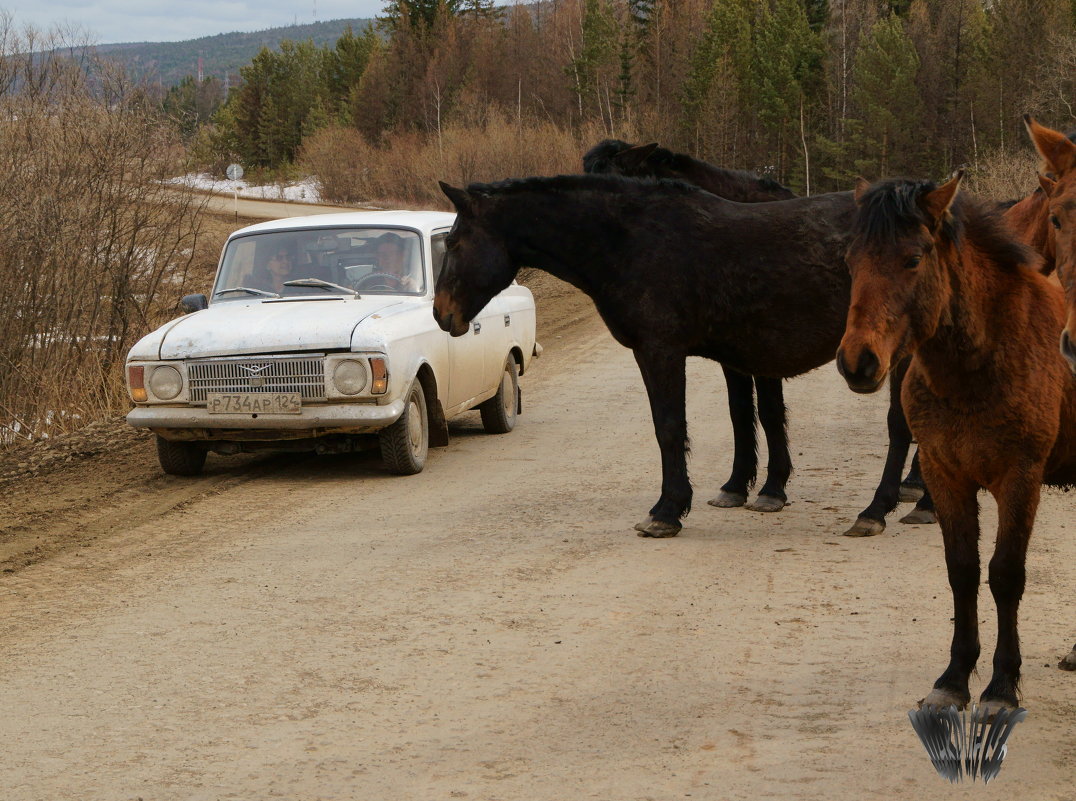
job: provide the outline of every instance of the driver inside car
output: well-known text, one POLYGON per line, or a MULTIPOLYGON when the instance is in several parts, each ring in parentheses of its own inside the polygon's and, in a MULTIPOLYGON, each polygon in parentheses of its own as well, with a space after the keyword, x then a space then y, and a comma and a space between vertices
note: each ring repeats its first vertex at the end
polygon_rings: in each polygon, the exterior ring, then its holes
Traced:
POLYGON ((394 278, 403 291, 418 291, 421 287, 421 282, 414 268, 413 260, 408 257, 409 248, 402 237, 393 233, 387 233, 379 237, 376 250, 377 256, 377 272, 394 278))

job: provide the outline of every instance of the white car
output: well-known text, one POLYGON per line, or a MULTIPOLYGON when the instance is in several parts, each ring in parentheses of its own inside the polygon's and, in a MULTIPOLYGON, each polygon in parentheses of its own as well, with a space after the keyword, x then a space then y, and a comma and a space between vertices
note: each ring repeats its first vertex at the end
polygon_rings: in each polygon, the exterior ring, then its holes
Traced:
POLYGON ((188 313, 145 336, 129 352, 126 365, 128 388, 135 407, 126 417, 129 424, 156 433, 160 464, 167 474, 194 475, 201 471, 208 451, 226 454, 266 449, 347 452, 378 443, 387 469, 400 475, 421 472, 430 446, 448 445, 447 419, 478 407, 486 431, 507 434, 522 408, 518 380, 540 349, 535 340, 535 306, 530 290, 515 283, 495 297, 475 319, 469 334, 454 339, 440 329, 431 315, 434 287, 454 213, 388 210, 291 218, 251 225, 232 234, 225 244, 211 296, 189 295, 182 300, 188 313))

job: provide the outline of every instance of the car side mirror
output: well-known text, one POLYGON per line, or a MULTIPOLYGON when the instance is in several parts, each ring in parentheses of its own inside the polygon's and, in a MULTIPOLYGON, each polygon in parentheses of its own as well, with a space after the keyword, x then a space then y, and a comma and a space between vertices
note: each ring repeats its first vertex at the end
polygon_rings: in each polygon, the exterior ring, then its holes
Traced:
POLYGON ((206 295, 199 293, 195 294, 190 294, 183 297, 180 302, 180 308, 187 314, 202 310, 208 308, 208 301, 206 295))

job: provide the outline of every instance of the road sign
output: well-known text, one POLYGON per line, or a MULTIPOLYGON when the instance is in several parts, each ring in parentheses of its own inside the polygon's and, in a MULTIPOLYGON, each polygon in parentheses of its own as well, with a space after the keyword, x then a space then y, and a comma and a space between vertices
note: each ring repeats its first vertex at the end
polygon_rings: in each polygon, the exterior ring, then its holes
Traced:
POLYGON ((228 166, 226 170, 226 175, 229 180, 238 181, 243 177, 244 171, 241 165, 237 163, 233 163, 228 166))

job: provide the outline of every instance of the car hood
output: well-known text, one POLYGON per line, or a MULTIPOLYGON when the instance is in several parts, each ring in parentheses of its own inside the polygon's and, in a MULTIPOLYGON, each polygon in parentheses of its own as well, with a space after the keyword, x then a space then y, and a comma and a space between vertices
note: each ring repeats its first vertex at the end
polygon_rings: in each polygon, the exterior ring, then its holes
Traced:
POLYGON ((159 359, 179 359, 276 352, 347 350, 351 347, 353 331, 363 320, 383 312, 389 313, 408 301, 397 297, 370 296, 363 298, 318 298, 219 302, 206 309, 183 317, 160 330, 159 359))

